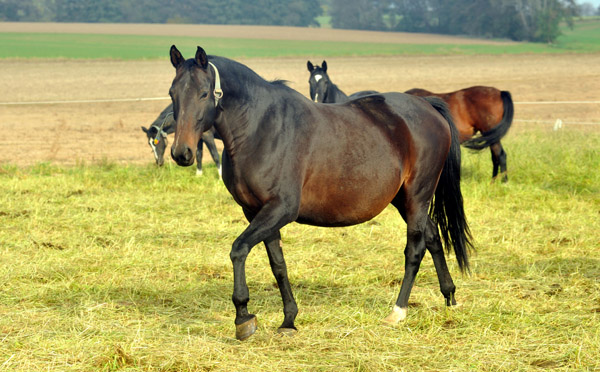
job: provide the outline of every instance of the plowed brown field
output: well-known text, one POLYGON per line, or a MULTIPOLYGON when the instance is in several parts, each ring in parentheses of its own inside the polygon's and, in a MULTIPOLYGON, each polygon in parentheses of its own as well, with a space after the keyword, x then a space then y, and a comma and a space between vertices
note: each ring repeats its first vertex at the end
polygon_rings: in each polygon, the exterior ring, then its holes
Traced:
MULTIPOLYGON (((167 58, 160 61, 150 61, 0 60, 0 153, 0 163, 29 165, 44 161, 60 164, 73 164, 80 162, 113 161, 119 163, 150 163, 153 159, 140 126, 150 124, 161 110, 168 104, 169 100, 86 103, 68 102, 82 100, 112 100, 157 97, 166 97, 174 72, 167 58), (65 103, 34 103, 44 101, 69 101, 65 103), (33 102, 25 105, 5 103, 33 102)), ((292 88, 308 96, 307 58, 318 64, 327 59, 330 77, 346 93, 369 89, 384 91, 404 91, 416 86, 438 92, 451 91, 474 85, 490 85, 511 92, 516 105, 515 124, 509 135, 516 135, 520 127, 528 125, 548 126, 552 124, 528 124, 523 120, 541 120, 550 122, 559 118, 568 122, 600 122, 600 104, 522 104, 518 102, 543 101, 591 101, 600 99, 600 54, 578 55, 450 56, 419 56, 328 58, 324 56, 310 56, 306 58, 260 59, 239 60, 267 79, 286 79, 292 88)), ((587 125, 581 128, 599 128, 587 125)))

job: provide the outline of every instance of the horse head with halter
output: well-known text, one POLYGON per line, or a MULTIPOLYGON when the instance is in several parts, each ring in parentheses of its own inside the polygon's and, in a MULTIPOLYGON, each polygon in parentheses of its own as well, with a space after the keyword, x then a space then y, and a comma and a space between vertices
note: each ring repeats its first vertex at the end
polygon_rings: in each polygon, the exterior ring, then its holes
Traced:
POLYGON ((187 166, 194 164, 194 150, 203 133, 211 128, 215 122, 223 93, 219 71, 215 65, 209 61, 204 49, 198 47, 194 58, 186 61, 177 48, 173 45, 170 51, 171 63, 176 69, 176 75, 169 91, 173 104, 174 119, 176 123, 175 137, 171 152, 171 156, 178 165, 187 166), (186 110, 180 110, 183 106, 186 110))
POLYGON ((307 65, 308 70, 310 73, 309 81, 310 91, 310 95, 311 99, 315 102, 322 103, 326 101, 327 95, 331 82, 327 73, 327 65, 326 61, 323 61, 321 66, 314 65, 308 60, 307 65))
POLYGON ((148 143, 152 150, 156 161, 157 165, 162 166, 164 163, 164 153, 168 144, 167 133, 164 129, 166 123, 169 119, 172 120, 173 113, 171 112, 165 115, 160 125, 153 124, 150 128, 146 128, 142 126, 142 129, 146 134, 148 141, 148 143))

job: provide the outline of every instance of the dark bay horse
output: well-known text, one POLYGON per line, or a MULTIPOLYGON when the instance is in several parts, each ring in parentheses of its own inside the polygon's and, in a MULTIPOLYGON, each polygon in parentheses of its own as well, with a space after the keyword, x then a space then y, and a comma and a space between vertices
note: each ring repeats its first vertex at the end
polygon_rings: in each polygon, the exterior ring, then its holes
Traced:
POLYGON ((312 102, 280 81, 266 81, 244 65, 222 57, 210 56, 199 46, 194 57, 186 61, 176 47, 171 46, 170 59, 176 71, 169 93, 172 99, 176 123, 174 143, 171 149, 172 158, 182 167, 194 164, 194 150, 202 133, 213 125, 223 140, 223 181, 236 202, 241 206, 249 224, 233 243, 230 256, 233 265, 234 287, 232 299, 236 309, 236 337, 241 340, 248 338, 257 330, 256 316, 248 312, 249 292, 246 280, 245 260, 253 247, 264 241, 272 270, 282 296, 284 319, 278 332, 293 333, 296 329, 294 322, 298 311, 289 281, 280 240, 280 228, 292 222, 329 227, 355 225, 372 219, 391 203, 407 223, 404 278, 393 312, 383 320, 394 325, 406 317, 409 296, 426 249, 432 255, 442 293, 448 306, 455 305, 455 288, 446 263, 442 241, 447 251, 453 248, 460 270, 469 271, 468 255, 471 239, 464 212, 460 183, 460 148, 457 131, 445 103, 437 98, 422 98, 400 93, 389 93, 364 97, 343 104, 327 105, 312 102))
POLYGON ((490 148, 493 165, 493 180, 497 178, 499 168, 503 183, 507 181, 507 156, 500 141, 507 133, 512 123, 514 114, 514 107, 511 95, 508 91, 501 91, 494 87, 480 86, 471 87, 448 93, 433 93, 426 90, 417 88, 406 91, 405 93, 420 96, 434 96, 443 99, 448 105, 457 127, 462 145, 473 150, 481 150, 487 147, 490 148), (479 132, 480 136, 474 136, 479 132))
POLYGON ((326 61, 323 61, 321 66, 315 66, 308 60, 307 65, 308 70, 310 73, 309 82, 311 99, 315 102, 324 103, 342 103, 355 98, 378 93, 377 91, 368 90, 356 92, 349 96, 347 95, 332 82, 327 73, 327 65, 326 61))
MULTIPOLYGON (((156 162, 158 166, 164 165, 164 155, 168 142, 167 135, 175 132, 175 121, 173 118, 173 105, 171 103, 163 110, 149 128, 142 126, 141 129, 146 134, 149 146, 151 147, 156 162)), ((203 175, 202 166, 203 146, 205 143, 218 170, 220 176, 222 172, 220 158, 218 151, 214 142, 215 138, 220 139, 214 128, 211 128, 202 134, 197 146, 197 175, 203 175)))

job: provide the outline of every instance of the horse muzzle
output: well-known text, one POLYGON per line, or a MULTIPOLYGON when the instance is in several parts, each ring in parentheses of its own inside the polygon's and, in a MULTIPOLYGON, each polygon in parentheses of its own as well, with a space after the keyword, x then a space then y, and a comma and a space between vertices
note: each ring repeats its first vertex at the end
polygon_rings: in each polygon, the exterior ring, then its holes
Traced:
POLYGON ((194 152, 187 144, 182 144, 178 146, 171 148, 171 156, 174 161, 180 166, 190 166, 194 164, 194 152))

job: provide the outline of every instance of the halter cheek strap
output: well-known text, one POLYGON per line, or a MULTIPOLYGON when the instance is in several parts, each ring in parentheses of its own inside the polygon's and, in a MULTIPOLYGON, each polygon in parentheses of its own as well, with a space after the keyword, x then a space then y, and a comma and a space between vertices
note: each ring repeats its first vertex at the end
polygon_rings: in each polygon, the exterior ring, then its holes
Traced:
POLYGON ((163 128, 168 118, 173 115, 173 112, 169 112, 164 118, 160 126, 160 127, 153 125, 153 127, 157 128, 157 134, 153 140, 151 144, 156 145, 160 142, 160 137, 165 138, 167 138, 167 134, 168 133, 164 132, 163 128))
POLYGON ((221 88, 220 77, 220 76, 219 72, 217 68, 213 63, 209 62, 208 62, 212 67, 214 69, 215 75, 215 85, 214 92, 215 102, 215 106, 219 106, 218 105, 219 100, 223 97, 223 92, 221 88))

